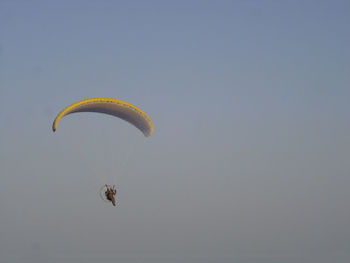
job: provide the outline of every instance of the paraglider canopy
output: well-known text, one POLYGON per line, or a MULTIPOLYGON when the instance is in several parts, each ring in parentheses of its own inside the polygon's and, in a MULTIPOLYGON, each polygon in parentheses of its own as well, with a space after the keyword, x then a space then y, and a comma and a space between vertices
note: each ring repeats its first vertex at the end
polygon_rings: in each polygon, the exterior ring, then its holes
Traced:
POLYGON ((118 117, 128 122, 137 128, 147 137, 152 136, 154 128, 151 119, 141 110, 135 106, 126 102, 119 100, 111 98, 91 98, 76 102, 69 106, 65 108, 58 114, 53 123, 52 129, 56 132, 57 125, 61 118, 69 114, 79 112, 93 112, 102 113, 118 117))

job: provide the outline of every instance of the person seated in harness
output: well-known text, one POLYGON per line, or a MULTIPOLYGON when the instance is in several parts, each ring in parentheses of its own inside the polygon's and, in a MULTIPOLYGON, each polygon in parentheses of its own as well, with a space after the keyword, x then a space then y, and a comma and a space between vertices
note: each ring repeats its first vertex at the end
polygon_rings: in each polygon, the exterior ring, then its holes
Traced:
POLYGON ((116 206, 115 196, 117 191, 116 192, 115 185, 112 186, 114 187, 109 187, 106 183, 106 188, 105 195, 107 199, 108 200, 112 202, 113 206, 116 206))

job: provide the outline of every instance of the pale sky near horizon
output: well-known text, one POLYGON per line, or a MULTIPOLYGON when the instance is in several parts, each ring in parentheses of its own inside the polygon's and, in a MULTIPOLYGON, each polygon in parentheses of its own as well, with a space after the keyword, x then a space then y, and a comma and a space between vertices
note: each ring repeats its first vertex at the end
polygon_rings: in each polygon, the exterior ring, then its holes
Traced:
POLYGON ((350 108, 350 5, 348 1, 37 1, 0 1, 0 263, 92 262, 151 263, 199 262, 236 263, 350 263, 350 108), (112 117, 95 114, 75 114, 62 119, 55 134, 51 129, 53 120, 62 108, 78 100, 91 97, 110 97, 124 100, 139 107, 151 117, 155 127, 154 135, 146 139, 130 125, 112 117), (115 208, 99 199, 98 190, 104 182, 113 183, 116 177, 119 187, 118 198, 121 206, 115 208))

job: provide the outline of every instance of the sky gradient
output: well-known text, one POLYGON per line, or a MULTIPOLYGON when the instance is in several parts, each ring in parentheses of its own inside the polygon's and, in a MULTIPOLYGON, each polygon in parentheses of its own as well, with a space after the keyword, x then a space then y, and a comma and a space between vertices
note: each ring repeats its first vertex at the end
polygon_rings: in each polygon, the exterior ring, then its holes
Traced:
POLYGON ((199 262, 238 263, 346 263, 350 261, 350 107, 350 5, 348 1, 53 1, 0 1, 0 263, 92 262, 151 263, 199 262), (153 136, 145 140, 141 133, 128 124, 111 117, 94 114, 75 114, 62 119, 56 133, 51 130, 53 120, 62 108, 78 100, 91 97, 112 97, 134 104, 151 116, 155 129, 153 136), (104 182, 113 183, 116 178, 119 186, 118 198, 121 206, 115 208, 99 200, 98 191, 104 182))

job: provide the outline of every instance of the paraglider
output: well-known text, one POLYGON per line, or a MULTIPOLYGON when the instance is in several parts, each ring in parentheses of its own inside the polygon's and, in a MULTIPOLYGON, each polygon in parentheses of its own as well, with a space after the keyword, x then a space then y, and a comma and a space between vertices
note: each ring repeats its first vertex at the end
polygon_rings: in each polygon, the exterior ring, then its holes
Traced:
POLYGON ((105 195, 107 200, 110 200, 108 201, 112 202, 113 206, 117 206, 116 205, 115 197, 114 197, 116 194, 115 185, 112 186, 114 187, 109 187, 106 183, 105 187, 106 187, 105 195))
POLYGON ((117 192, 116 187, 115 185, 111 186, 106 184, 102 186, 99 191, 99 195, 102 200, 107 203, 112 203, 114 207, 115 206, 119 206, 119 204, 118 200, 116 196, 117 192))
MULTIPOLYGON (((135 106, 129 103, 119 100, 111 98, 89 98, 91 99, 86 99, 76 102, 65 108, 58 114, 54 121, 51 129, 55 132, 57 128, 58 123, 64 116, 75 113, 82 112, 93 112, 111 115, 128 122, 141 131, 146 138, 152 135, 154 128, 151 119, 141 110, 135 106)), ((110 202, 115 206, 116 206, 115 194, 116 196, 117 191, 115 190, 115 186, 111 187, 106 184, 106 185, 101 188, 100 193, 101 198, 105 201, 110 202)))
POLYGON ((145 113, 135 106, 126 102, 120 100, 109 98, 91 98, 89 99, 81 100, 65 108, 58 114, 53 123, 52 129, 55 132, 57 128, 57 125, 61 118, 69 114, 80 112, 93 112, 102 113, 114 116, 124 120, 130 123, 140 130, 147 138, 152 135, 154 130, 153 125, 151 120, 145 113))

